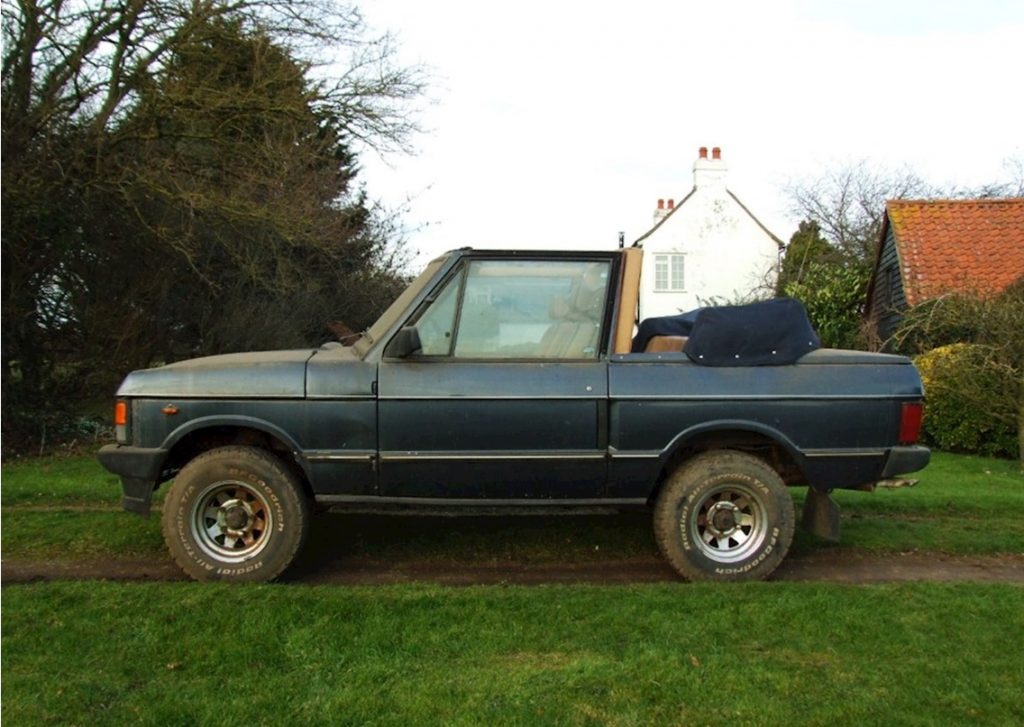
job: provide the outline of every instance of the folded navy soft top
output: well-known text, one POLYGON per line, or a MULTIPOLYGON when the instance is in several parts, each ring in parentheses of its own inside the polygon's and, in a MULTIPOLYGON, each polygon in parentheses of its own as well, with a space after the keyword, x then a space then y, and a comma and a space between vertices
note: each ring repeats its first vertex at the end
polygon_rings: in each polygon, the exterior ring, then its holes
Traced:
POLYGON ((689 336, 683 351, 696 363, 709 366, 743 366, 784 365, 793 363, 802 356, 821 347, 820 341, 811 324, 804 307, 799 301, 788 297, 746 305, 702 308, 676 316, 653 318, 643 321, 633 342, 632 351, 643 351, 649 339, 657 335, 689 336))

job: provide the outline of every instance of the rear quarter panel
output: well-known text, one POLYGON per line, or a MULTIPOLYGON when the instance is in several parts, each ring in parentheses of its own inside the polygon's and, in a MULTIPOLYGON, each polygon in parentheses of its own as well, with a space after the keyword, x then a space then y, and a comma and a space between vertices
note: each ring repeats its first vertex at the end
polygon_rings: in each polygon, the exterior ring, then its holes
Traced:
POLYGON ((613 357, 609 367, 610 414, 609 427, 611 496, 635 497, 648 495, 670 456, 689 439, 711 430, 753 431, 768 436, 787 449, 800 466, 809 484, 822 489, 853 487, 875 480, 881 471, 888 448, 897 444, 900 403, 921 398, 920 380, 907 358, 871 354, 847 355, 843 352, 823 352, 805 357, 795 365, 771 367, 710 367, 694 365, 684 354, 650 354, 613 357))

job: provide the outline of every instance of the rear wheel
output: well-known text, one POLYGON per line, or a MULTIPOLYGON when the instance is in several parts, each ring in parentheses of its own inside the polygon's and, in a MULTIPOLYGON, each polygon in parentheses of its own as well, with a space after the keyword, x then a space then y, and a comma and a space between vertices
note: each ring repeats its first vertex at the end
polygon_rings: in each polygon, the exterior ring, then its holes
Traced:
POLYGON ((172 556, 187 574, 196 580, 267 581, 276 578, 293 562, 306 537, 310 516, 309 504, 297 478, 279 459, 264 450, 248 447, 222 447, 205 453, 188 463, 177 476, 165 501, 162 520, 164 537, 172 556))
POLYGON ((678 573, 689 580, 753 580, 767 578, 782 561, 792 541, 795 519, 792 499, 780 476, 761 459, 741 452, 721 450, 699 455, 688 461, 668 478, 657 500, 654 516, 655 536, 663 555, 678 573))

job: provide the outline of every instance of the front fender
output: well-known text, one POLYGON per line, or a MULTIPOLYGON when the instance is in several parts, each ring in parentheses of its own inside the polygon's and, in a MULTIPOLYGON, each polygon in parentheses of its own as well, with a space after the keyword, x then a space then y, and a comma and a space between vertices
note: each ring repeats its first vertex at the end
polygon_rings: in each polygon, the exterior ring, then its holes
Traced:
POLYGON ((302 453, 302 448, 292 436, 279 426, 260 418, 244 415, 211 415, 189 420, 170 432, 161 443, 160 448, 170 452, 188 436, 212 429, 232 428, 258 431, 276 440, 295 455, 296 460, 306 476, 310 477, 309 467, 302 453))

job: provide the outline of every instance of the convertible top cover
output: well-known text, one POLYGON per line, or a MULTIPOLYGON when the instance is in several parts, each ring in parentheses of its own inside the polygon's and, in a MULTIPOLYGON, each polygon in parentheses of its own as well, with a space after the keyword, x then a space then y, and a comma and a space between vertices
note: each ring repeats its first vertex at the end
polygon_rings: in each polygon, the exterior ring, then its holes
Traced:
POLYGON ((755 366, 792 364, 804 355, 821 347, 820 340, 813 328, 803 305, 793 298, 781 298, 747 305, 700 308, 680 315, 647 319, 641 323, 632 347, 633 352, 642 351, 651 337, 657 335, 689 336, 688 340, 683 350, 694 363, 709 366, 755 366))

